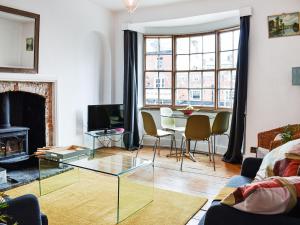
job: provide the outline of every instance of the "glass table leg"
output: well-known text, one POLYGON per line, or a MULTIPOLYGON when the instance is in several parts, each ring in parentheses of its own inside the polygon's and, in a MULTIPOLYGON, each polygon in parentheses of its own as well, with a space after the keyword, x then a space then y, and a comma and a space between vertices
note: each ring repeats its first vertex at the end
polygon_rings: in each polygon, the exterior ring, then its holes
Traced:
POLYGON ((118 196, 117 219, 117 223, 121 222, 133 214, 137 212, 145 207, 153 201, 154 187, 154 169, 153 165, 150 165, 146 167, 136 168, 134 171, 118 176, 118 196))
POLYGON ((93 157, 95 157, 95 153, 96 149, 95 148, 95 137, 93 137, 93 157))
POLYGON ((42 196, 61 189, 65 187, 73 184, 79 181, 79 170, 78 168, 66 165, 59 162, 52 161, 43 159, 39 159, 39 186, 40 196, 42 196))

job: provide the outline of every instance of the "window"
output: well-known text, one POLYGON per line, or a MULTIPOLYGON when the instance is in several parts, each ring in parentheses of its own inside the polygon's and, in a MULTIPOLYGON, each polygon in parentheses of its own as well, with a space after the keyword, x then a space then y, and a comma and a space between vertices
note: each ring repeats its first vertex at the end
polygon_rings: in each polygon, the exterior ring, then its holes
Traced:
POLYGON ((230 29, 232 30, 220 31, 204 34, 177 36, 145 36, 145 77, 144 81, 145 93, 145 106, 157 106, 164 105, 176 107, 181 107, 191 105, 196 107, 211 108, 215 109, 222 108, 232 108, 233 105, 237 56, 238 52, 239 33, 239 29, 230 29))
POLYGON ((238 30, 233 31, 223 32, 219 34, 220 52, 219 50, 220 59, 220 63, 218 73, 218 108, 233 108, 234 93, 236 73, 237 60, 238 52, 239 39, 240 31, 238 30))
POLYGON ((145 105, 172 105, 172 75, 173 59, 172 61, 173 53, 172 46, 173 41, 172 37, 153 37, 149 38, 146 38, 145 61, 145 105))
POLYGON ((215 59, 216 51, 215 46, 216 34, 211 34, 207 35, 201 35, 186 37, 175 37, 176 48, 175 89, 175 106, 183 106, 188 105, 204 107, 214 107, 215 91, 215 59))

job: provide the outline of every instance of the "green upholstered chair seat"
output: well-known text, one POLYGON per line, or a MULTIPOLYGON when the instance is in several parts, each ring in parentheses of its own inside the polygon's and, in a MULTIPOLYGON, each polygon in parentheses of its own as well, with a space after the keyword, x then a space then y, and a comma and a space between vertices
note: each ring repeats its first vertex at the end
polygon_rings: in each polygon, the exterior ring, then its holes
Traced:
POLYGON ((168 130, 175 132, 180 132, 180 133, 185 131, 185 127, 178 127, 176 126, 176 122, 175 118, 172 118, 173 112, 171 108, 165 107, 161 107, 160 109, 161 121, 161 125, 163 129, 168 130))

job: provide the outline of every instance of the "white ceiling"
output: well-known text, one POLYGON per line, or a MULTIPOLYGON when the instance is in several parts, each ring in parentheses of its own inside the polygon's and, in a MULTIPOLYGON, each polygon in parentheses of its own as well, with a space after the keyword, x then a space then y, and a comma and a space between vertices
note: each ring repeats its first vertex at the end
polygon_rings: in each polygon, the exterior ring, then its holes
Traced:
MULTIPOLYGON (((98 3, 104 7, 113 11, 116 11, 125 10, 125 6, 124 5, 123 0, 91 0, 94 2, 98 3)), ((164 5, 181 2, 192 1, 190 0, 139 0, 138 6, 139 8, 146 7, 162 5, 164 5)))
POLYGON ((239 25, 240 10, 233 10, 231 11, 221 12, 217 13, 202 15, 195 16, 182 18, 167 20, 153 21, 138 23, 134 23, 124 24, 124 29, 128 29, 137 31, 142 33, 149 34, 177 34, 201 32, 206 32, 219 29, 226 27, 231 27, 239 25))

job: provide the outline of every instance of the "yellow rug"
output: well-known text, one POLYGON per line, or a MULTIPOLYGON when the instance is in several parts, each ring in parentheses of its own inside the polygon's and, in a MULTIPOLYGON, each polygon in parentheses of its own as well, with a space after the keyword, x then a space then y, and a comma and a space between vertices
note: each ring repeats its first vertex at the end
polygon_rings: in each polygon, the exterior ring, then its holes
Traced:
MULTIPOLYGON (((113 177, 86 171, 79 171, 80 175, 80 179, 70 185, 53 192, 40 197, 39 200, 42 210, 48 217, 50 225, 105 225, 116 224, 117 210, 117 179, 113 177)), ((120 223, 122 225, 185 225, 193 215, 207 202, 206 198, 195 196, 154 188, 153 201, 143 208, 120 223)), ((28 193, 39 195, 39 182, 33 182, 33 183, 5 192, 12 197, 16 197, 28 193)), ((64 184, 64 182, 70 178, 74 179, 74 171, 69 174, 65 173, 49 179, 47 186, 49 190, 59 183, 64 184)), ((135 199, 129 198, 129 196, 123 195, 121 204, 130 206, 139 204, 143 201, 147 200, 148 196, 137 195, 135 199)), ((137 185, 134 187, 128 182, 123 187, 130 185, 130 189, 137 193, 146 190, 143 188, 150 188, 143 185, 137 185)))

